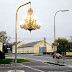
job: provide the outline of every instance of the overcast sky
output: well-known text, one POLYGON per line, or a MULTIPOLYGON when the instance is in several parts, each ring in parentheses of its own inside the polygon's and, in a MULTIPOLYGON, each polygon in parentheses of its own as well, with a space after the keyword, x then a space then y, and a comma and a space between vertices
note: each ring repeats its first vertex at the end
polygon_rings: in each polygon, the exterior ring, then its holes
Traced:
MULTIPOLYGON (((27 5, 21 8, 20 9, 18 13, 18 41, 20 41, 24 40, 26 42, 30 42, 34 41, 41 40, 45 37, 48 39, 46 40, 50 45, 53 41, 54 35, 54 16, 57 11, 62 10, 70 10, 67 12, 61 12, 57 13, 56 18, 56 38, 63 37, 67 38, 68 40, 71 35, 72 37, 72 0, 31 0, 32 4, 31 5, 31 6, 34 12, 34 14, 36 18, 40 23, 41 27, 39 30, 32 31, 31 33, 28 31, 20 28, 20 25, 21 23, 24 19, 30 6, 30 5, 27 5)), ((15 40, 15 23, 16 21, 15 22, 16 17, 15 19, 16 15, 16 11, 19 6, 26 3, 30 1, 30 0, 0 0, 0 31, 6 31, 7 33, 7 35, 11 37, 11 40, 10 41, 14 42, 15 40)))

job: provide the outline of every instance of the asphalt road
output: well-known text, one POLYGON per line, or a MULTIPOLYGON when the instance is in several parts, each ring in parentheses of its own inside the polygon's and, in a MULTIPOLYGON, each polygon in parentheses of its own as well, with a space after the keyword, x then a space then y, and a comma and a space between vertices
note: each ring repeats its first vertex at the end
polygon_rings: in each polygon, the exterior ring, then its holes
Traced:
MULTIPOLYGON (((48 55, 44 56, 37 56, 25 54, 17 54, 18 59, 19 58, 30 59, 38 61, 46 61, 55 62, 55 59, 54 59, 48 55)), ((72 65, 72 60, 68 60, 64 59, 66 60, 60 59, 61 62, 65 61, 63 62, 68 65, 72 65)), ((9 56, 13 57, 16 55, 12 54, 9 56)))
MULTIPOLYGON (((40 61, 35 61, 33 60, 32 62, 28 63, 24 63, 20 65, 17 66, 17 70, 24 70, 26 72, 72 72, 72 68, 70 68, 66 66, 61 66, 55 65, 45 64, 40 61)), ((8 72, 10 70, 14 70, 15 69, 14 65, 3 65, 5 66, 1 65, 0 66, 0 72, 8 72)))
MULTIPOLYGON (((61 66, 48 64, 44 64, 44 61, 54 61, 56 60, 51 57, 47 56, 37 56, 24 54, 17 54, 17 58, 28 59, 33 61, 29 63, 23 63, 22 65, 18 65, 17 68, 19 70, 24 70, 26 72, 72 72, 72 67, 65 66, 61 66)), ((10 70, 14 70, 15 68, 15 67, 10 65, 8 66, 5 65, 5 66, 0 65, 0 72, 8 72, 10 70)), ((16 56, 14 54, 10 54, 7 58, 13 58, 16 56)), ((72 65, 72 62, 71 64, 72 61, 69 61, 67 63, 72 65)))

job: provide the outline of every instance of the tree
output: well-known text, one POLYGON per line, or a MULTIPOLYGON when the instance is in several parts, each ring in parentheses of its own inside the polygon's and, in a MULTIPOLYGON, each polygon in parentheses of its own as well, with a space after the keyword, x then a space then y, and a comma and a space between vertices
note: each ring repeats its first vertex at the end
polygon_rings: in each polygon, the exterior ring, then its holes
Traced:
POLYGON ((64 38, 57 38, 59 39, 55 40, 54 44, 57 45, 57 52, 59 53, 63 52, 70 51, 70 44, 68 40, 64 38))
POLYGON ((0 34, 0 42, 4 43, 3 44, 3 50, 6 54, 8 51, 7 52, 8 43, 9 39, 10 41, 10 37, 8 37, 6 31, 1 31, 0 34))
POLYGON ((0 34, 1 38, 0 36, 0 42, 1 42, 5 43, 7 38, 6 33, 7 35, 6 31, 1 31, 0 34))
POLYGON ((5 53, 4 53, 0 51, 0 59, 5 59, 5 53))

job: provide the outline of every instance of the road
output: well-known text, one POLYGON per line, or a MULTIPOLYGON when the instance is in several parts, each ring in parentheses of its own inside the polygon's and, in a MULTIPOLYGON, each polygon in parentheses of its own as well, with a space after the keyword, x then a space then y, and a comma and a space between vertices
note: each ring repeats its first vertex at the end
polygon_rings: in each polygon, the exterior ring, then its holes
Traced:
MULTIPOLYGON (((41 56, 28 55, 22 54, 18 54, 17 58, 18 57, 19 58, 32 60, 32 62, 26 63, 21 64, 17 65, 17 70, 24 70, 26 72, 72 72, 72 68, 67 66, 63 66, 53 65, 45 63, 43 62, 46 61, 50 60, 54 61, 55 60, 51 58, 53 57, 43 56, 45 57, 41 56)), ((13 65, 0 65, 0 72, 8 72, 10 70, 14 70, 15 68, 15 66, 13 65)), ((6 58, 14 58, 14 54, 12 54, 8 55, 11 56, 6 58)))
MULTIPOLYGON (((70 68, 66 66, 57 66, 56 64, 56 66, 42 63, 41 61, 35 61, 33 60, 32 62, 28 63, 24 63, 20 65, 17 66, 17 70, 24 70, 26 72, 72 72, 72 68, 70 68)), ((14 70, 15 67, 12 65, 13 66, 9 65, 5 65, 5 66, 0 65, 0 72, 8 72, 10 70, 14 70)))
MULTIPOLYGON (((46 61, 55 62, 55 59, 49 56, 50 55, 40 56, 35 56, 32 54, 33 55, 29 54, 31 55, 27 54, 17 54, 18 59, 19 58, 30 59, 38 61, 46 61)), ((72 60, 68 60, 64 59, 66 60, 60 59, 60 63, 61 62, 65 61, 63 62, 68 65, 72 65, 72 60)), ((12 54, 11 53, 11 57, 14 57, 16 55, 12 54)), ((58 60, 58 59, 57 58, 57 60, 58 60)))

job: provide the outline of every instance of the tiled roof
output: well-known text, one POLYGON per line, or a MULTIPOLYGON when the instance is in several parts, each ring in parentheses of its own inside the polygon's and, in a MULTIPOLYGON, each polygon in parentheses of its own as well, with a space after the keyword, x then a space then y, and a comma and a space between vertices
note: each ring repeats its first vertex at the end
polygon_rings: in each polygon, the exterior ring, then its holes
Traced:
POLYGON ((17 48, 19 48, 30 47, 32 47, 36 44, 40 42, 41 41, 37 41, 35 42, 24 44, 23 44, 17 48))

